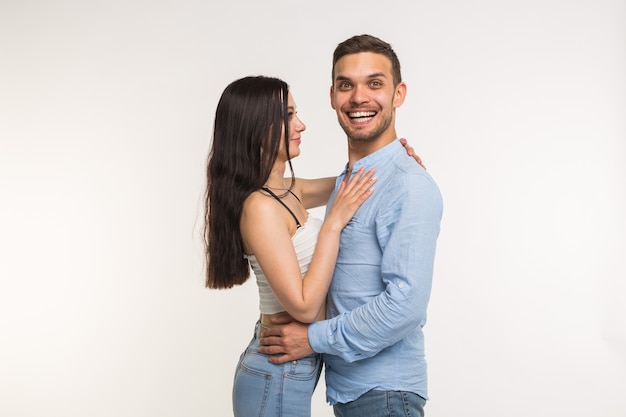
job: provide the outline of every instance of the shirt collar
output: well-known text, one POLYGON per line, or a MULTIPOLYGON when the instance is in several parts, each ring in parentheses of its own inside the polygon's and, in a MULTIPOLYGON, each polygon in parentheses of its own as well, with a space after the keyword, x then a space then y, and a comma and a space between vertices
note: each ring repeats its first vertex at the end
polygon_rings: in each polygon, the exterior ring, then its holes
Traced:
MULTIPOLYGON (((376 165, 377 162, 390 158, 391 155, 396 152, 398 148, 403 146, 402 145, 397 137, 396 139, 387 145, 380 149, 360 159, 355 162, 352 168, 352 172, 356 171, 362 167, 370 167, 376 165)), ((342 176, 345 176, 349 167, 347 162, 342 176)))

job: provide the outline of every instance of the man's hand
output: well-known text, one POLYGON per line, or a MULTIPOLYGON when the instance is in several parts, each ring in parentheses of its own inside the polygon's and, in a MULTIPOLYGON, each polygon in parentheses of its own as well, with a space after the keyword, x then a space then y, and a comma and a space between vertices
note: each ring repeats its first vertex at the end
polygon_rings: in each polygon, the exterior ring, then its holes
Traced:
POLYGON ((261 353, 270 355, 283 354, 279 356, 273 356, 269 359, 273 364, 279 364, 303 358, 314 353, 308 341, 308 325, 295 321, 289 323, 277 326, 262 331, 259 341, 260 345, 258 350, 261 353))
POLYGON ((404 147, 407 152, 408 155, 413 157, 418 164, 420 164, 426 171, 426 168, 421 159, 420 156, 415 153, 413 147, 410 146, 405 138, 400 138, 400 142, 404 147))

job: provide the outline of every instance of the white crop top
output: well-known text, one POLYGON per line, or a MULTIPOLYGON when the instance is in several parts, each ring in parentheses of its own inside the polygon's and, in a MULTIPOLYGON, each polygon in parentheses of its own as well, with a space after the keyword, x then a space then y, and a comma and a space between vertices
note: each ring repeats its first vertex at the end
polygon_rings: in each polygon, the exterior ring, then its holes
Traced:
MULTIPOLYGON (((313 217, 309 215, 305 224, 298 228, 292 239, 294 247, 298 260, 302 276, 306 274, 313 254, 322 223, 321 219, 313 217)), ((265 275, 261 269, 255 256, 251 255, 244 255, 249 261, 253 272, 256 278, 259 294, 259 306, 261 314, 272 314, 284 311, 286 310, 280 303, 275 295, 266 279, 265 275)))

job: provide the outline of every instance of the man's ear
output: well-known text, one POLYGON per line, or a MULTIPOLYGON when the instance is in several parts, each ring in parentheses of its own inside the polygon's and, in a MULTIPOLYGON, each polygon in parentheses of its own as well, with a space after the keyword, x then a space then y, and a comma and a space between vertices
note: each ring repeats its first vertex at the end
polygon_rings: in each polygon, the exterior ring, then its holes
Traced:
POLYGON ((333 97, 334 95, 334 88, 332 85, 330 88, 330 100, 331 106, 334 110, 335 109, 333 97))
POLYGON ((407 87, 405 83, 404 82, 400 82, 395 88, 394 94, 393 107, 395 108, 400 107, 403 103, 406 97, 407 91, 407 87))

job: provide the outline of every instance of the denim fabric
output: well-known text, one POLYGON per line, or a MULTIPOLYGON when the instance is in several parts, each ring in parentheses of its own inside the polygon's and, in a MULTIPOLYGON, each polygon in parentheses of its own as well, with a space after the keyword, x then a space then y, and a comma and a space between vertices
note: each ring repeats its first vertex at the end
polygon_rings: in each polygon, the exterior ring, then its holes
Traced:
POLYGON ((235 417, 308 417, 311 413, 311 397, 319 379, 321 368, 321 357, 318 353, 299 360, 280 365, 275 365, 269 362, 269 356, 258 352, 258 337, 261 327, 260 323, 256 323, 254 336, 247 348, 240 358, 235 374, 233 390, 233 409, 235 417))
POLYGON ((340 403, 333 405, 335 417, 423 417, 426 400, 418 395, 413 393, 400 391, 369 391, 354 401, 344 404, 340 403))

